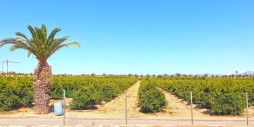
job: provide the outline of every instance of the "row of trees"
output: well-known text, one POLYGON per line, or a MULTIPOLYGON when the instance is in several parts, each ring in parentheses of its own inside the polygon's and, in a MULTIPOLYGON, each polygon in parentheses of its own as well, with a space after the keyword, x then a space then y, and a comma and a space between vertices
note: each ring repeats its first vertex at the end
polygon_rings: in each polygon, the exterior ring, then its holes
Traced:
POLYGON ((148 82, 167 91, 189 102, 191 102, 191 97, 190 93, 192 90, 192 98, 193 103, 199 104, 203 107, 209 109, 211 109, 211 112, 216 115, 242 115, 243 111, 246 106, 246 95, 245 91, 249 93, 248 99, 249 105, 253 105, 254 103, 254 97, 252 93, 254 92, 254 80, 238 80, 228 79, 228 80, 220 78, 221 79, 210 79, 204 80, 200 79, 196 80, 166 80, 157 78, 155 79, 149 79, 148 82))
POLYGON ((161 112, 165 107, 166 109, 167 102, 164 93, 162 91, 155 87, 155 85, 151 84, 147 81, 143 79, 140 84, 139 91, 138 89, 139 100, 138 105, 141 109, 139 110, 144 113, 154 113, 161 112))
POLYGON ((231 79, 254 79, 254 75, 246 75, 248 74, 244 75, 240 74, 236 75, 232 74, 233 75, 213 75, 209 76, 208 74, 200 75, 189 75, 177 73, 173 75, 163 74, 165 75, 152 75, 146 74, 148 75, 141 75, 133 74, 135 75, 129 74, 128 77, 131 78, 149 78, 147 79, 152 78, 161 78, 168 79, 168 78, 173 80, 174 79, 206 79, 210 78, 214 79, 216 78, 231 79))
MULTIPOLYGON (((150 78, 157 78, 172 79, 209 79, 207 78, 216 79, 220 78, 227 79, 254 79, 254 75, 249 75, 245 74, 245 75, 240 74, 222 75, 211 75, 205 74, 201 76, 199 75, 189 75, 176 73, 175 75, 170 75, 166 74, 162 75, 151 75, 147 74, 147 75, 128 74, 127 76, 130 78, 137 78, 135 79, 141 78, 141 79, 145 78, 149 79, 150 78)), ((54 76, 74 77, 105 77, 103 78, 116 76, 121 77, 126 77, 126 75, 121 75, 107 74, 103 73, 102 75, 97 75, 94 73, 90 74, 75 75, 69 74, 59 74, 54 76)), ((28 74, 22 73, 16 73, 14 74, 8 74, 8 76, 16 76, 20 77, 27 76, 33 76, 33 74, 32 73, 28 74)), ((2 76, 7 76, 7 74, 5 73, 1 73, 2 76)))

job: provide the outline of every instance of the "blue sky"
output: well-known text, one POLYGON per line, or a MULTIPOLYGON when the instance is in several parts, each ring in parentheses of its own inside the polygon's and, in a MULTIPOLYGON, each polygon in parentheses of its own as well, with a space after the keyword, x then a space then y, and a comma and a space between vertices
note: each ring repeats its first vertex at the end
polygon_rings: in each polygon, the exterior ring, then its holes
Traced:
MULTIPOLYGON (((246 71, 254 71, 254 1, 248 0, 184 0, 180 1, 174 0, 82 0, 79 1, 53 0, 48 1, 44 0, 39 1, 27 0, 0 0, 0 40, 6 38, 15 37, 15 32, 21 32, 31 37, 26 25, 39 26, 44 23, 48 27, 48 31, 55 27, 63 29, 56 37, 70 35, 69 41, 79 41, 81 44, 81 48, 73 46, 61 50, 52 56, 47 62, 52 66, 53 74, 60 74, 64 73, 73 74, 89 74, 93 73, 100 74, 104 73, 111 74, 126 74, 130 73, 135 74, 173 74, 177 73, 186 74, 212 73, 221 74, 233 74, 237 69, 240 74, 246 71)), ((32 72, 37 65, 37 59, 33 56, 27 57, 27 52, 23 50, 9 51, 9 45, 0 48, 0 61, 5 59, 16 60, 24 60, 18 64, 10 63, 9 70, 17 72, 28 73, 32 72)))

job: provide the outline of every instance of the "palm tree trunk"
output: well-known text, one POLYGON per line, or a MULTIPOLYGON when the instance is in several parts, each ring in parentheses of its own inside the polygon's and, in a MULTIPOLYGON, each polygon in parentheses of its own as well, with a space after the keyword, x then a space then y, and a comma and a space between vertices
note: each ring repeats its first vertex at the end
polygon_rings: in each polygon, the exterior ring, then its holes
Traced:
POLYGON ((39 63, 35 70, 34 71, 33 87, 35 92, 34 95, 35 108, 34 110, 35 114, 48 114, 49 112, 49 105, 51 89, 51 83, 52 77, 51 66, 46 62, 48 61, 39 61, 39 63))

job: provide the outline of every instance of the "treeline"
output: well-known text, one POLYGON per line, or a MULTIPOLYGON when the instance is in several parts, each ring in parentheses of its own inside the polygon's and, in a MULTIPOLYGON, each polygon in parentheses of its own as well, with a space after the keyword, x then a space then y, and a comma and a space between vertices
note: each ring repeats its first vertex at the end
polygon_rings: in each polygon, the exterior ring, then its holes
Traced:
POLYGON ((209 76, 208 74, 198 75, 190 75, 177 73, 175 74, 170 74, 172 75, 167 74, 159 75, 151 75, 149 74, 145 75, 129 74, 128 77, 131 78, 139 78, 144 79, 144 78, 148 79, 153 78, 159 78, 175 80, 180 80, 185 79, 183 80, 194 79, 220 79, 218 78, 223 79, 236 79, 240 80, 249 79, 254 79, 254 75, 243 74, 239 74, 223 75, 211 75, 209 76))

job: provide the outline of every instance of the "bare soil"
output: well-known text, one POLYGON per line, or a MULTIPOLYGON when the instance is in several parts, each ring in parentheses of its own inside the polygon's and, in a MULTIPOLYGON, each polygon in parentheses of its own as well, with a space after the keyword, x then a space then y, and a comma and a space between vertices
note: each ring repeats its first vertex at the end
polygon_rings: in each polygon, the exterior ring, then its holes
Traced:
MULTIPOLYGON (((172 94, 166 91, 159 88, 165 95, 166 99, 168 103, 168 108, 166 109, 171 109, 171 112, 173 112, 169 117, 185 119, 190 119, 191 117, 191 105, 187 102, 172 94)), ((213 120, 241 120, 246 119, 245 116, 246 113, 243 113, 242 116, 231 116, 233 115, 226 116, 222 116, 212 115, 211 110, 209 109, 202 108, 201 106, 197 104, 193 104, 193 118, 196 119, 203 120, 201 119, 208 120, 206 119, 213 120)), ((249 114, 249 119, 254 119, 254 106, 252 106, 248 108, 249 114)), ((246 109, 245 110, 246 112, 246 109)))

